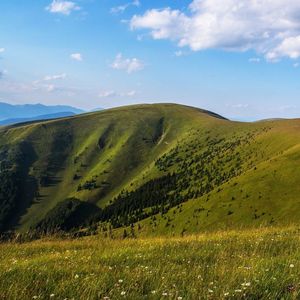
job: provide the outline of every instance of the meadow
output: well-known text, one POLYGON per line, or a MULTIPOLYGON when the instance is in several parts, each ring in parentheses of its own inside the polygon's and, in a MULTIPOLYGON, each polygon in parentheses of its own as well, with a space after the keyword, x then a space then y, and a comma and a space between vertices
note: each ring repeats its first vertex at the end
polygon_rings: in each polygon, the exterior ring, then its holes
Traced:
POLYGON ((286 228, 271 227, 243 230, 223 231, 178 237, 150 237, 130 239, 109 239, 98 235, 74 239, 47 238, 25 243, 4 243, 0 245, 0 299, 178 299, 299 299, 300 295, 300 241, 299 236, 300 228, 293 226, 286 228))

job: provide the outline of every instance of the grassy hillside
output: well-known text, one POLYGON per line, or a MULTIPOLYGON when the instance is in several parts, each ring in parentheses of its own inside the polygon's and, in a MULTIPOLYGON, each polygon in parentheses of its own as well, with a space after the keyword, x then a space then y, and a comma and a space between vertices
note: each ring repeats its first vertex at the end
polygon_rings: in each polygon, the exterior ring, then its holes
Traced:
POLYGON ((151 299, 300 299, 300 269, 299 265, 300 253, 299 228, 292 227, 284 229, 272 228, 255 230, 220 232, 208 235, 198 235, 180 238, 156 238, 117 240, 102 239, 97 236, 73 240, 43 240, 22 244, 0 244, 0 299, 151 299))
MULTIPOLYGON (((2 210, 4 228, 14 228, 24 231, 40 222, 52 209, 59 210, 56 205, 69 197, 92 203, 105 210, 97 217, 105 223, 110 222, 114 227, 125 226, 136 223, 133 229, 139 235, 182 234, 226 227, 257 226, 261 224, 280 224, 299 221, 300 204, 298 196, 300 191, 300 175, 296 167, 300 160, 300 120, 279 120, 250 123, 232 122, 212 113, 189 107, 171 104, 156 104, 125 107, 87 114, 65 119, 4 128, 0 135, 0 153, 2 181, 2 199, 13 199, 2 210)), ((106 232, 109 226, 101 225, 101 231, 106 232)))

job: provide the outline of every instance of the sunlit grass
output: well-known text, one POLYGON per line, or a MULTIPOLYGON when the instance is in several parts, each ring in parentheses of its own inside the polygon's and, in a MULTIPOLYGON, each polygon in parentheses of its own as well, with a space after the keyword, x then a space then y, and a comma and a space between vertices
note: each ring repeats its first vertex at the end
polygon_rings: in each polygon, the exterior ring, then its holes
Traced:
POLYGON ((299 232, 297 228, 280 229, 270 228, 244 231, 219 232, 207 235, 198 235, 179 238, 158 238, 114 240, 91 237, 73 240, 45 240, 22 244, 1 244, 0 249, 0 299, 144 299, 299 299, 300 273, 299 263, 300 253, 300 245, 299 232))

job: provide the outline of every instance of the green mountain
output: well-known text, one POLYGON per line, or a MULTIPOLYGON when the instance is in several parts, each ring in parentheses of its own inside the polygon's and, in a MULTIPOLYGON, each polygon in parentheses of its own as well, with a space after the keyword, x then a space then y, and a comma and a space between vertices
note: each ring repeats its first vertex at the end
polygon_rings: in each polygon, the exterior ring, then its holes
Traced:
MULTIPOLYGON (((1 128, 0 133, 0 229, 4 231, 10 229, 24 231, 37 227, 43 229, 58 227, 68 230, 73 226, 79 226, 86 221, 108 223, 117 229, 136 223, 141 234, 176 234, 228 227, 259 226, 263 224, 278 224, 298 222, 300 209, 300 174, 297 167, 300 162, 300 120, 275 120, 250 123, 231 122, 214 113, 190 107, 172 104, 155 104, 124 107, 86 114, 59 120, 53 120, 1 128)), ((101 225, 102 229, 106 231, 106 225, 101 225)))

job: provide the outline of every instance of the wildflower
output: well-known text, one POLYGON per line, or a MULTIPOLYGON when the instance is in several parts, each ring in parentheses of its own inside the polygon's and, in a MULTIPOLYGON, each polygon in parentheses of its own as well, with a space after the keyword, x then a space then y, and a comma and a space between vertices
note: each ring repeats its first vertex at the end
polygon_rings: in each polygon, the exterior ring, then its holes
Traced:
POLYGON ((124 291, 122 291, 121 294, 123 296, 127 293, 124 291))
POLYGON ((78 279, 79 277, 79 275, 77 273, 75 276, 75 279, 78 279))
POLYGON ((168 293, 167 292, 163 292, 162 295, 163 296, 168 296, 168 293))
POLYGON ((177 297, 177 300, 182 300, 183 298, 184 297, 179 297, 181 296, 177 297))
POLYGON ((38 296, 34 295, 36 296, 31 297, 34 299, 38 299, 38 296))
POLYGON ((210 289, 208 289, 209 294, 210 293, 213 293, 214 291, 210 289))
POLYGON ((123 283, 123 280, 121 279, 118 280, 119 283, 123 283))
POLYGON ((156 294, 156 290, 152 290, 151 293, 152 294, 156 294))
POLYGON ((290 268, 294 268, 294 264, 290 264, 289 268, 290 266, 290 268))
POLYGON ((55 295, 56 294, 50 294, 50 298, 53 298, 55 295))
POLYGON ((245 282, 247 283, 243 283, 240 285, 248 287, 252 284, 249 282, 245 282))
POLYGON ((243 291, 240 289, 235 290, 236 293, 241 293, 243 291))
POLYGON ((229 296, 229 292, 225 292, 224 295, 225 296, 229 296))

